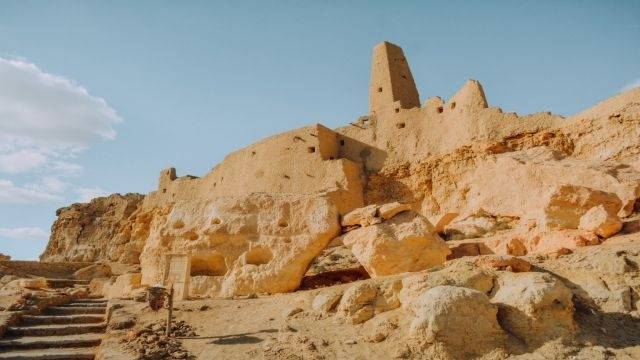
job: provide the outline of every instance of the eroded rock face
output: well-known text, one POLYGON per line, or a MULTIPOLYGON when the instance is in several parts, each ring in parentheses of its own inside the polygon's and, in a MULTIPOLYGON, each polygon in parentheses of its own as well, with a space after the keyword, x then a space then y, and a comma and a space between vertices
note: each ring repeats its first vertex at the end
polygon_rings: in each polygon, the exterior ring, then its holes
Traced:
POLYGON ((598 205, 588 210, 580 219, 579 227, 580 229, 593 232, 602 237, 607 238, 617 233, 622 229, 623 223, 616 214, 612 214, 606 210, 606 208, 602 205, 598 205))
POLYGON ((549 228, 556 229, 578 229, 581 217, 587 213, 592 207, 601 206, 610 216, 615 216, 621 208, 622 204, 619 198, 615 194, 586 187, 571 185, 563 185, 554 189, 545 202, 542 218, 540 222, 549 228))
POLYGON ((141 204, 144 196, 139 194, 114 194, 107 197, 94 198, 90 203, 77 203, 57 211, 58 218, 53 224, 50 240, 45 251, 40 257, 40 261, 57 262, 63 261, 80 262, 91 262, 101 260, 119 261, 125 263, 138 263, 138 257, 141 247, 136 250, 128 246, 131 239, 131 224, 133 215, 141 204))
POLYGON ((206 202, 177 202, 165 216, 157 216, 152 223, 149 238, 141 256, 142 282, 146 284, 154 284, 161 281, 164 267, 164 254, 172 252, 187 253, 191 258, 191 276, 209 276, 208 293, 199 295, 227 296, 294 291, 298 286, 310 263, 339 232, 338 215, 336 208, 324 197, 316 197, 285 195, 252 194, 240 197, 222 197, 206 202))
POLYGON ((572 292, 558 280, 548 274, 531 272, 518 274, 506 273, 501 276, 496 290, 493 295, 491 301, 499 306, 498 316, 503 327, 516 336, 530 344, 539 345, 549 340, 571 334, 574 330, 572 292))
POLYGON ((434 231, 432 226, 427 219, 414 212, 404 212, 385 222, 362 227, 348 232, 343 238, 343 242, 353 253, 358 260, 372 277, 423 270, 443 263, 450 251, 444 242, 434 231))
POLYGON ((410 328, 412 336, 422 338, 432 343, 441 343, 455 352, 471 355, 480 355, 502 345, 507 338, 497 322, 497 307, 491 303, 485 294, 476 290, 460 287, 443 285, 429 289, 411 304, 410 308, 415 315, 410 328))

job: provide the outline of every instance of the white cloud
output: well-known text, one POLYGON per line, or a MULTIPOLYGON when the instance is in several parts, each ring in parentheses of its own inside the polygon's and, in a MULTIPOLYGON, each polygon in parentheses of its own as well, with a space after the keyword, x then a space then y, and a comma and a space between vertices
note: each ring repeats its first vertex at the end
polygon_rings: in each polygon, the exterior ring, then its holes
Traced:
POLYGON ((0 237, 4 237, 12 239, 21 240, 33 240, 46 239, 49 237, 49 233, 37 227, 20 227, 18 228, 0 228, 0 237))
POLYGON ((74 190, 78 196, 78 202, 88 202, 92 199, 96 197, 106 196, 110 193, 99 187, 81 187, 74 190))
POLYGON ((56 164, 65 163, 77 171, 79 165, 69 162, 96 139, 114 139, 116 134, 112 126, 122 120, 112 108, 101 98, 92 96, 82 87, 63 77, 46 73, 33 64, 21 59, 0 59, 0 125, 0 172, 11 173, 23 173, 46 167, 55 168, 56 164))
POLYGON ((41 187, 36 184, 28 184, 24 186, 16 186, 12 181, 4 179, 0 179, 0 203, 25 203, 44 202, 61 200, 60 196, 54 193, 52 193, 41 187))
POLYGON ((636 79, 636 80, 624 86, 620 91, 620 92, 624 92, 640 86, 640 79, 636 79))
MULTIPOLYGON (((78 176, 82 171, 82 166, 76 160, 77 156, 95 141, 115 139, 116 133, 112 126, 122 120, 115 111, 101 98, 90 95, 86 89, 63 77, 46 73, 33 64, 23 59, 8 59, 0 57, 0 174, 7 174, 0 177, 0 203, 32 203, 56 201, 63 201, 68 190, 73 189, 72 184, 62 181, 60 177, 78 176), (20 178, 9 177, 20 173, 20 178)), ((82 188, 72 192, 85 198, 90 195, 103 194, 104 190, 97 188, 82 188)))

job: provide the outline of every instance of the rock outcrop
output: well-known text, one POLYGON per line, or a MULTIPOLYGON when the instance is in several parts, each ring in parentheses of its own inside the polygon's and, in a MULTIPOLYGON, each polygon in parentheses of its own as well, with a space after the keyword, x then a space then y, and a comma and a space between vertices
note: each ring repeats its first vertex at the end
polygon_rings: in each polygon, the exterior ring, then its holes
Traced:
POLYGON ((164 215, 155 217, 150 230, 150 236, 141 255, 142 282, 148 284, 162 282, 166 259, 164 255, 170 253, 184 253, 190 257, 190 276, 206 276, 209 282, 205 293, 191 295, 228 296, 292 291, 298 287, 310 263, 339 232, 338 211, 327 197, 317 197, 286 195, 273 195, 256 193, 248 196, 219 197, 211 201, 177 203, 164 215))
POLYGON ((96 198, 85 204, 79 203, 60 209, 56 212, 58 218, 52 226, 51 237, 46 249, 40 258, 41 261, 56 262, 66 261, 75 262, 91 262, 101 260, 117 261, 125 263, 137 263, 141 248, 137 249, 128 246, 131 239, 131 232, 132 216, 141 204, 144 196, 137 194, 114 194, 107 197, 96 198))
POLYGON ((404 272, 420 271, 443 263, 450 251, 444 242, 434 231, 432 226, 426 218, 414 212, 402 212, 396 216, 383 222, 379 221, 369 226, 364 226, 348 232, 343 238, 343 242, 353 253, 358 260, 372 277, 396 274, 404 272))

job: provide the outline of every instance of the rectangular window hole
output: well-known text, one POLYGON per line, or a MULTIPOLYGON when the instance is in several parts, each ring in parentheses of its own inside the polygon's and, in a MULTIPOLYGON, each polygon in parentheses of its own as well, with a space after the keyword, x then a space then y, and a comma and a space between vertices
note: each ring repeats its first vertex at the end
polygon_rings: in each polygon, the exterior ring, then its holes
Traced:
POLYGON ((308 147, 308 153, 315 153, 316 149, 314 146, 310 146, 312 147, 308 147))
POLYGON ((404 122, 402 123, 397 123, 396 126, 399 130, 400 129, 405 128, 405 124, 404 122))

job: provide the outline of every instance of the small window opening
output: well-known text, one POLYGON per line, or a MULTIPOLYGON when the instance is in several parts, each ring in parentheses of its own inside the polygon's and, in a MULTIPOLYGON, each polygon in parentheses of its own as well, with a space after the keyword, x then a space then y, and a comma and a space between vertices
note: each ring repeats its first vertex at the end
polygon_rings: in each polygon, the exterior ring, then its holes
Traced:
POLYGON ((163 191, 161 192, 166 193, 167 189, 165 188, 161 190, 163 191))
POLYGON ((399 113, 400 109, 399 108, 395 108, 395 113, 399 113))
POLYGON ((438 113, 442 113, 443 111, 443 107, 438 107, 437 110, 438 113))
POLYGON ((312 147, 308 147, 308 153, 315 153, 316 149, 314 146, 310 146, 312 147))
POLYGON ((405 128, 405 123, 400 123, 396 124, 396 127, 399 129, 405 128))
POLYGON ((450 104, 450 108, 453 109, 455 108, 456 104, 457 103, 453 102, 450 104))
POLYGON ((335 157, 331 156, 330 155, 329 160, 334 160, 334 158, 335 157))
POLYGON ((345 141, 344 140, 340 140, 340 146, 344 146, 345 145, 345 141))
POLYGON ((382 92, 382 87, 378 87, 377 91, 380 92, 382 92))

